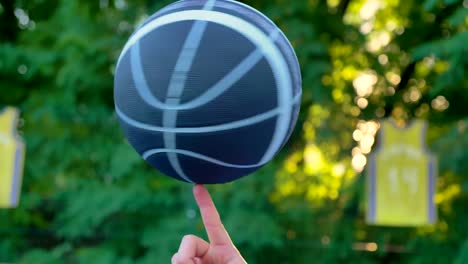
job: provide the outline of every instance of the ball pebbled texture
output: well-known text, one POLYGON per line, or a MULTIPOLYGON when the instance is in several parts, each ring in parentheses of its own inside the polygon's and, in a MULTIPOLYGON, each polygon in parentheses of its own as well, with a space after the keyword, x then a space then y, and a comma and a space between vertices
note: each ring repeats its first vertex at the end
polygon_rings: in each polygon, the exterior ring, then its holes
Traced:
POLYGON ((254 172, 270 161, 282 148, 290 136, 297 120, 301 97, 301 77, 299 63, 290 42, 276 25, 264 15, 245 4, 228 0, 184 0, 169 5, 150 17, 137 28, 124 47, 117 63, 114 82, 114 94, 115 108, 123 131, 131 145, 149 164, 164 174, 179 180, 192 183, 209 184, 227 183, 254 172))

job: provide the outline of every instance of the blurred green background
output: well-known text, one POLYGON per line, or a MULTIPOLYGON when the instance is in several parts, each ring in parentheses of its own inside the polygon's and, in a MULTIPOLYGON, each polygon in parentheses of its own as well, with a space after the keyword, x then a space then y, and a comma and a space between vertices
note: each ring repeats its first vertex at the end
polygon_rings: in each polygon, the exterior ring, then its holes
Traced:
MULTIPOLYGON (((209 187, 228 230, 243 255, 252 263, 468 263, 468 0, 268 0, 244 1, 270 16, 286 34, 294 45, 302 67, 304 93, 300 118, 292 139, 276 159, 255 174, 230 184, 209 187), (436 200, 439 217, 437 225, 418 228, 391 228, 367 226, 365 222, 365 160, 374 145, 379 118, 393 117, 401 126, 415 117, 429 121, 428 146, 440 158, 436 200)), ((0 211, 0 262, 33 263, 168 263, 184 234, 191 233, 205 237, 203 227, 191 194, 191 186, 162 176, 145 164, 127 143, 118 125, 113 109, 113 74, 119 52, 135 27, 146 17, 172 1, 152 0, 107 0, 85 1, 57 0, 0 0, 0 105, 14 105, 23 112, 19 130, 27 144, 23 189, 20 208, 0 211)))

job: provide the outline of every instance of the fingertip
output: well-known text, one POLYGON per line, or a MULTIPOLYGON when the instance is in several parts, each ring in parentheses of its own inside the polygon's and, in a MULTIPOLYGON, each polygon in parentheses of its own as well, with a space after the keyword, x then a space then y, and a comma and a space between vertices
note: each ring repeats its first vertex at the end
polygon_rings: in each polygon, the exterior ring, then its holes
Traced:
POLYGON ((194 196, 197 203, 200 209, 203 210, 203 208, 212 207, 214 207, 214 204, 212 200, 211 196, 208 191, 204 185, 198 185, 194 187, 194 196))
POLYGON ((205 188, 202 184, 195 184, 193 188, 193 192, 195 196, 197 196, 201 193, 202 193, 205 188))
POLYGON ((194 186, 193 191, 194 196, 198 204, 203 203, 202 201, 204 201, 208 199, 209 195, 208 191, 204 185, 198 184, 194 186))

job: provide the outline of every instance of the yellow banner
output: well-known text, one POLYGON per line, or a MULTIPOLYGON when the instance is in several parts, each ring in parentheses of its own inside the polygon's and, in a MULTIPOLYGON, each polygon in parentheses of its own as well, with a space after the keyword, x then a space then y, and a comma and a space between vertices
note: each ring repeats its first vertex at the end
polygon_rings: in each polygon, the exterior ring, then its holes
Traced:
POLYGON ((369 157, 368 172, 368 199, 367 222, 374 225, 393 226, 419 226, 431 224, 436 221, 436 210, 434 201, 435 185, 435 179, 437 171, 436 160, 428 151, 425 144, 427 123, 421 120, 413 121, 407 128, 399 128, 390 120, 386 120, 381 123, 379 134, 377 150, 369 157))
POLYGON ((13 208, 18 206, 20 194, 24 161, 24 144, 17 134, 17 124, 19 112, 16 108, 8 107, 0 111, 0 208, 13 208))

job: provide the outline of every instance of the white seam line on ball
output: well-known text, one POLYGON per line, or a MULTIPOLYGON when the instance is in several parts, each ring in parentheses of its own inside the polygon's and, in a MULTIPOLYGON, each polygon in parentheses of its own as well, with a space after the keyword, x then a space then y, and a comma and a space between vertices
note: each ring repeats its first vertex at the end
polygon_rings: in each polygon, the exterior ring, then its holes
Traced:
MULTIPOLYGON (((180 54, 173 73, 171 79, 167 93, 166 104, 179 104, 186 82, 187 76, 189 73, 196 55, 208 23, 207 21, 196 20, 194 23, 186 39, 182 50, 180 54)), ((183 170, 178 158, 177 153, 167 153, 167 156, 171 165, 178 175, 186 181, 193 183, 189 176, 183 170)), ((163 110, 163 126, 169 128, 173 128, 177 126, 178 110, 163 110)), ((163 135, 164 147, 170 149, 177 149, 176 138, 178 136, 174 133, 164 133, 163 135)), ((208 10, 212 9, 216 0, 208 0, 203 9, 208 10)))
MULTIPOLYGON (((252 69, 256 65, 257 65, 264 56, 263 50, 258 47, 253 51, 219 81, 213 85, 202 94, 188 102, 183 104, 178 104, 164 103, 157 99, 151 92, 149 86, 143 73, 143 69, 141 60, 141 56, 133 55, 133 51, 131 57, 131 67, 136 70, 131 72, 134 80, 137 91, 142 99, 148 104, 156 108, 163 110, 184 110, 193 109, 204 105, 214 100, 228 90, 252 69)), ((274 43, 280 35, 279 30, 274 30, 269 37, 274 43)), ((139 54, 139 46, 135 44, 133 48, 138 49, 138 51, 134 54, 139 54)))
POLYGON ((154 155, 159 154, 175 153, 186 156, 194 158, 215 164, 221 166, 233 168, 243 169, 256 168, 266 164, 264 163, 260 163, 249 165, 234 164, 219 160, 202 154, 187 150, 179 149, 164 149, 160 148, 162 149, 155 149, 149 150, 143 153, 143 158, 146 160, 150 157, 154 155))
MULTIPOLYGON (((178 133, 187 134, 198 134, 207 133, 230 130, 241 128, 253 125, 264 121, 274 117, 279 114, 286 110, 283 108, 276 108, 272 110, 254 116, 228 123, 218 125, 201 127, 183 127, 167 128, 144 123, 136 120, 128 116, 122 112, 118 106, 116 106, 116 112, 120 119, 124 122, 134 127, 144 130, 156 132, 178 133)), ((293 102, 285 107, 292 107, 300 102, 301 96, 301 92, 294 97, 293 102)))

